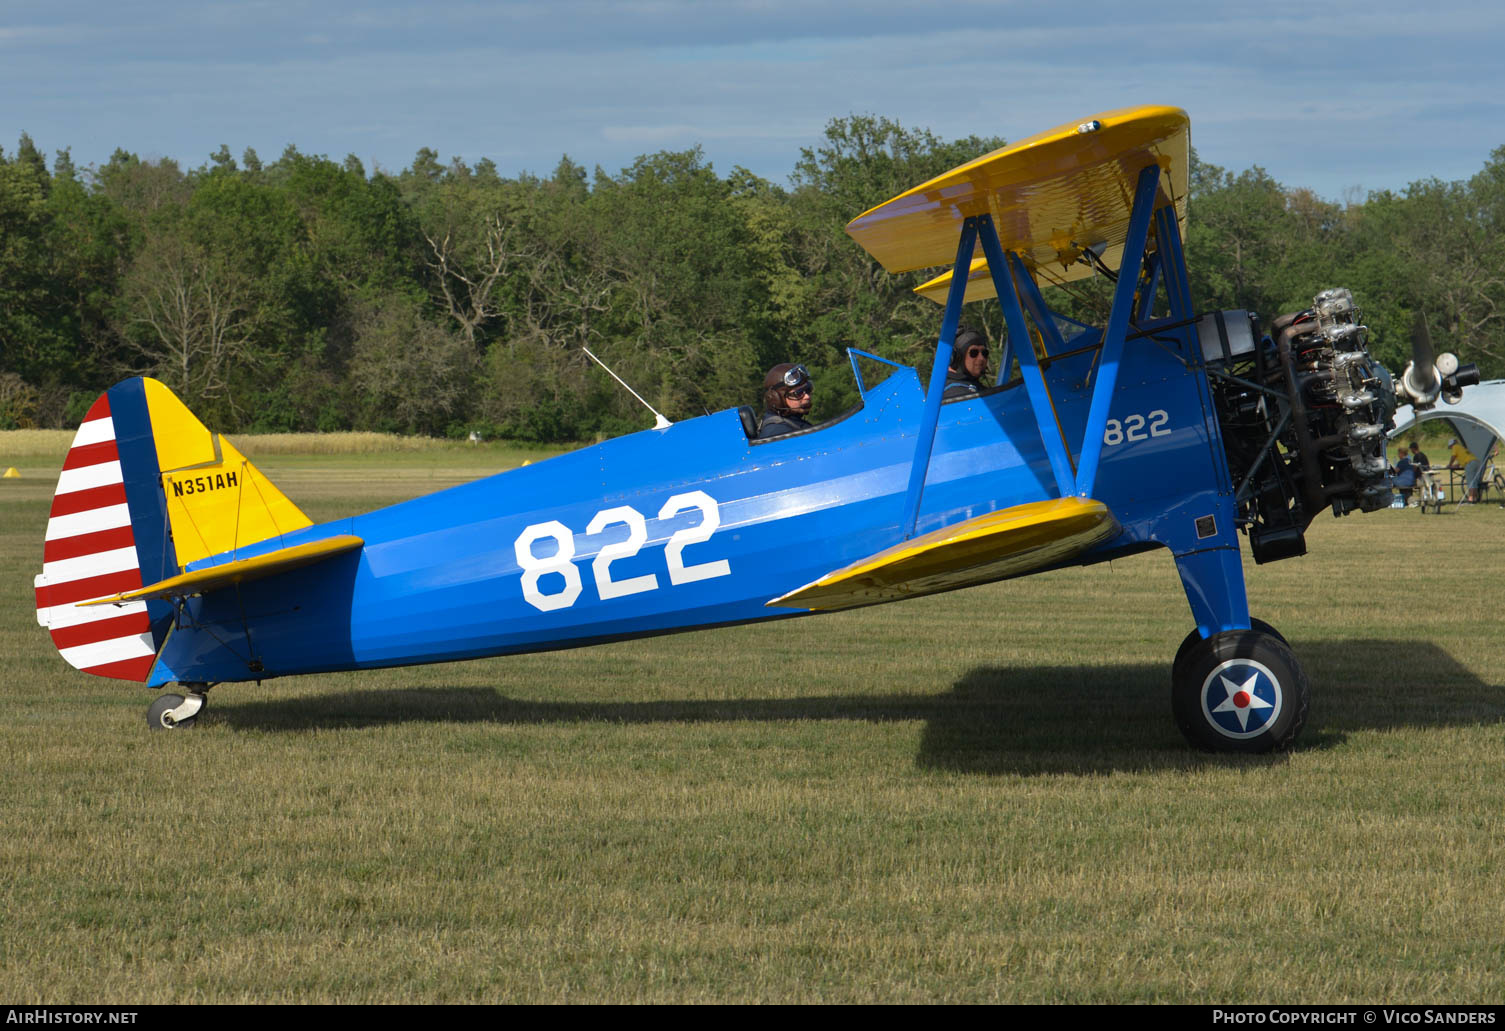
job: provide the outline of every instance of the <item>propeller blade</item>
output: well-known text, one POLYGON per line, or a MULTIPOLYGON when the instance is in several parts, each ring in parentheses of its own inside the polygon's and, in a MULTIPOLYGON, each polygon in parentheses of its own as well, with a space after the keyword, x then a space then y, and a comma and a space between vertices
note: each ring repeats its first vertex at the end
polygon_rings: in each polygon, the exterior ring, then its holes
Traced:
POLYGON ((1413 387, 1423 394, 1429 394, 1436 390, 1438 385, 1435 364, 1434 348, 1425 316, 1423 312, 1418 312, 1414 320, 1412 333, 1413 363, 1411 374, 1413 387))

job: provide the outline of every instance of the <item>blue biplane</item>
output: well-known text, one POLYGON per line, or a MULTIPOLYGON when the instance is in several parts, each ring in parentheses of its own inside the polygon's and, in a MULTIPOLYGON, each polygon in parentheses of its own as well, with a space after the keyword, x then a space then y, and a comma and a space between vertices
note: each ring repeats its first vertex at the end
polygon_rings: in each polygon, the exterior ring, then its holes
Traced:
POLYGON ((149 706, 152 727, 193 726, 210 684, 465 659, 575 646, 885 602, 1163 547, 1172 551, 1196 624, 1172 663, 1173 715, 1191 743, 1219 751, 1265 751, 1289 743, 1308 713, 1308 681, 1279 633, 1249 616, 1239 550, 1243 533, 1259 563, 1304 554, 1304 529, 1319 510, 1379 509, 1390 502, 1383 443, 1398 397, 1424 408, 1461 381, 1440 376, 1426 355, 1397 382, 1367 354, 1364 330, 1346 290, 1323 291, 1310 310, 1275 319, 1266 336, 1248 312, 1196 312, 1182 255, 1190 124, 1181 109, 1139 106, 1058 128, 964 164, 857 217, 847 232, 890 272, 951 266, 919 290, 945 304, 929 385, 907 366, 868 384, 853 353, 862 404, 841 418, 787 436, 757 441, 751 412, 730 410, 642 432, 362 515, 315 525, 224 438, 207 430, 160 382, 136 377, 109 388, 82 422, 58 483, 37 590, 38 616, 69 663, 87 672, 174 688, 149 706), (945 375, 964 302, 993 295, 1002 303, 1008 343, 997 384, 974 395, 943 400, 945 375), (1095 275, 1115 280, 1104 326, 1087 327, 1051 312, 1041 288, 1095 275))

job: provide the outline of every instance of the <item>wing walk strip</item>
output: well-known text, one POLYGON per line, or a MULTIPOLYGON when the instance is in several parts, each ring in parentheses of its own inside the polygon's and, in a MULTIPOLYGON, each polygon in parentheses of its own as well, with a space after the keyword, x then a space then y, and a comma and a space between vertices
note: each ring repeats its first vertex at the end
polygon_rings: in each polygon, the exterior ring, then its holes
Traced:
POLYGON ((156 652, 145 602, 137 601, 115 606, 81 607, 78 602, 140 588, 141 578, 113 422, 106 394, 96 402, 77 431, 60 476, 45 536, 43 573, 36 578, 37 622, 48 628, 63 658, 76 668, 97 675, 146 680, 156 652))

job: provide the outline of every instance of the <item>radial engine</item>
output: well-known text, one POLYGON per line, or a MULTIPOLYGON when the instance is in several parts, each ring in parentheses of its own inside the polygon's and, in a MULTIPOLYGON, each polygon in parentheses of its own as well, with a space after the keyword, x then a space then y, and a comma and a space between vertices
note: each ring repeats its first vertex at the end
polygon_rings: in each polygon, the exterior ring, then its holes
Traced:
POLYGON ((1304 531, 1318 512, 1329 507, 1336 516, 1388 507, 1393 492, 1384 445, 1398 404, 1409 403, 1418 411, 1433 407, 1439 398, 1456 404, 1464 386, 1480 382, 1478 370, 1445 353, 1434 361, 1430 338, 1420 317, 1413 335, 1413 361, 1396 378, 1367 351, 1367 332, 1349 289, 1337 288, 1319 292, 1311 308, 1274 319, 1269 336, 1261 336, 1254 315, 1244 311, 1222 311, 1200 317, 1198 327, 1239 510, 1256 562, 1263 563, 1305 554, 1304 531))

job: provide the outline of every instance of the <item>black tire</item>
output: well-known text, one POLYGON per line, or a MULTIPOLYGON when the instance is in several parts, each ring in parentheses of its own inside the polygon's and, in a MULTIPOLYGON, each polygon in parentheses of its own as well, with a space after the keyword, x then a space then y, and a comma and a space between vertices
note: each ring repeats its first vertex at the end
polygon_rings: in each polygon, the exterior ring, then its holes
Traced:
MULTIPOLYGON (((1179 679, 1181 668, 1186 656, 1193 646, 1203 640, 1198 630, 1194 628, 1183 641, 1179 648, 1173 661, 1172 673, 1173 681, 1179 679)), ((1257 618, 1251 617, 1251 629, 1274 637, 1289 648, 1289 643, 1279 631, 1269 624, 1257 618)))
MULTIPOLYGON (((196 725, 198 714, 177 722, 168 721, 166 714, 184 702, 186 697, 178 694, 164 693, 154 700, 148 709, 147 720, 149 727, 154 730, 190 729, 196 725)), ((199 712, 203 711, 201 706, 199 712)))
POLYGON ((1223 632, 1192 644, 1179 659, 1172 676, 1172 710, 1178 726, 1188 741, 1198 748, 1214 752, 1261 753, 1285 748, 1296 738, 1306 721, 1310 699, 1310 684, 1289 646, 1277 636, 1261 630, 1223 632))

